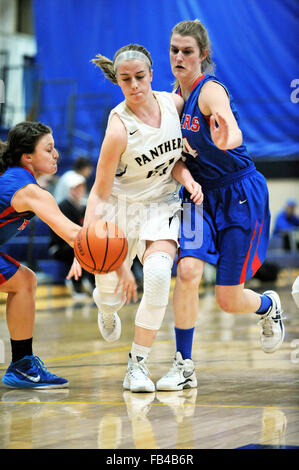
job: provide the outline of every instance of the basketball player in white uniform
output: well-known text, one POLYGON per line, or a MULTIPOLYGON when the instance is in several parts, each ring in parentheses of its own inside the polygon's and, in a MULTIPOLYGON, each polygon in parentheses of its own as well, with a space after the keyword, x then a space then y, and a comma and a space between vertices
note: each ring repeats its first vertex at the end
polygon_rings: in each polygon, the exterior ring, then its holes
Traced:
MULTIPOLYGON (((96 288, 94 292, 94 299, 99 309, 98 322, 101 333, 107 341, 115 341, 120 337, 121 323, 117 313, 126 301, 137 300, 137 293, 135 280, 130 268, 136 255, 143 264, 144 292, 135 319, 135 334, 123 387, 134 392, 151 392, 155 390, 155 386, 148 376, 146 361, 156 334, 162 323, 168 302, 171 277, 171 269, 176 252, 179 232, 179 214, 181 206, 178 191, 181 183, 188 189, 194 202, 200 204, 203 198, 200 185, 194 181, 181 159, 182 141, 179 116, 183 107, 183 100, 177 95, 164 92, 153 92, 151 87, 152 75, 152 60, 147 50, 138 45, 130 45, 122 48, 116 53, 113 62, 99 54, 93 62, 100 67, 108 79, 121 87, 125 100, 111 111, 105 137, 103 141, 97 168, 96 178, 89 196, 84 224, 88 224, 96 218, 113 221, 124 231, 128 240, 128 253, 126 261, 118 271, 107 274, 96 275, 96 288)), ((80 273, 80 267, 74 262, 74 271, 80 273)))

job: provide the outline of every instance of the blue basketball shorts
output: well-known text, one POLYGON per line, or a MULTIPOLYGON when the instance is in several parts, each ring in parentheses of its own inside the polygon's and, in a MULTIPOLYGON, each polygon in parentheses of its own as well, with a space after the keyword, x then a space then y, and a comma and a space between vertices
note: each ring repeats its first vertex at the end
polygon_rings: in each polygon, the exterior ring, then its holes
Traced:
POLYGON ((17 271, 20 265, 20 263, 11 257, 1 252, 0 253, 0 285, 4 283, 12 277, 17 271))
POLYGON ((233 175, 228 175, 221 185, 216 188, 203 187, 204 201, 201 206, 196 206, 188 197, 188 193, 185 188, 181 188, 182 205, 183 209, 181 219, 178 262, 185 257, 194 257, 217 266, 216 285, 240 285, 252 277, 264 262, 269 241, 270 219, 268 190, 265 178, 253 167, 239 172, 233 175))

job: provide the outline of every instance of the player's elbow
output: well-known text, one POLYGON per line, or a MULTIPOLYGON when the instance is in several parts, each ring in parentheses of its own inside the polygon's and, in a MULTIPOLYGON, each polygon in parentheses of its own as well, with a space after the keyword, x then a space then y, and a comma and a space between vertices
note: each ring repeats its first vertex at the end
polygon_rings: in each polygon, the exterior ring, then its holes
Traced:
POLYGON ((235 137, 235 143, 234 141, 235 147, 238 147, 242 145, 243 141, 243 136, 242 132, 239 128, 236 130, 235 137))
POLYGON ((238 147, 242 145, 243 141, 243 136, 242 132, 238 127, 232 134, 230 138, 230 142, 228 146, 226 147, 229 149, 233 149, 238 147))

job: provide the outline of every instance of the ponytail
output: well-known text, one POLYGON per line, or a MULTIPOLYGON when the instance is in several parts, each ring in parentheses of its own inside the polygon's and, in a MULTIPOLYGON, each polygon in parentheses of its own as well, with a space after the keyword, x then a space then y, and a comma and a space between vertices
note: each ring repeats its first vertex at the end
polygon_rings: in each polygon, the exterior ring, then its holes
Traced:
POLYGON ((7 143, 0 140, 0 174, 1 174, 6 171, 6 169, 10 166, 11 166, 12 161, 12 157, 9 151, 7 143))
POLYGON ((149 52, 142 45, 136 44, 129 44, 121 48, 115 53, 113 61, 106 57, 100 54, 96 55, 96 58, 91 60, 92 64, 93 63, 101 69, 108 80, 117 85, 117 80, 116 73, 117 67, 119 60, 117 60, 118 56, 124 52, 129 51, 135 51, 137 53, 135 58, 134 53, 128 54, 126 59, 126 55, 118 59, 127 60, 137 58, 145 61, 150 70, 153 63, 149 52))
POLYGON ((95 59, 92 60, 93 63, 102 70, 106 78, 110 81, 115 84, 117 84, 116 73, 114 69, 113 62, 114 61, 112 61, 106 57, 100 54, 97 54, 95 59))

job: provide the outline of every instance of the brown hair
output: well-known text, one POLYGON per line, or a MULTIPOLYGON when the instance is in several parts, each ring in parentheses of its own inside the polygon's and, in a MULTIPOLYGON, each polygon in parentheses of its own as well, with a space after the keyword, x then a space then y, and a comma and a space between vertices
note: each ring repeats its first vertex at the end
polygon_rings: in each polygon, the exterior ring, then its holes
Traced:
POLYGON ((24 153, 33 153, 40 138, 47 134, 52 134, 52 129, 48 126, 40 122, 34 122, 26 121, 18 124, 9 131, 7 143, 0 141, 0 174, 4 172, 9 167, 19 166, 21 158, 24 153))
POLYGON ((114 68, 114 64, 118 55, 124 51, 133 50, 142 52, 149 60, 152 67, 152 60, 150 54, 143 46, 136 44, 130 44, 125 46, 124 46, 117 51, 114 56, 113 61, 104 56, 100 54, 97 54, 95 59, 92 59, 91 63, 92 62, 101 69, 108 80, 117 85, 116 71, 114 68))
MULTIPOLYGON (((183 21, 175 25, 171 32, 171 38, 173 34, 178 34, 182 36, 192 36, 196 40, 201 54, 208 50, 208 54, 201 64, 201 70, 210 72, 210 73, 214 74, 215 65, 211 57, 212 55, 212 49, 210 41, 207 30, 199 20, 195 19, 194 21, 189 20, 183 21)), ((177 79, 175 83, 175 88, 179 85, 177 79)))

